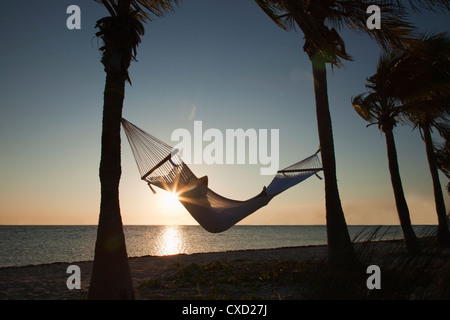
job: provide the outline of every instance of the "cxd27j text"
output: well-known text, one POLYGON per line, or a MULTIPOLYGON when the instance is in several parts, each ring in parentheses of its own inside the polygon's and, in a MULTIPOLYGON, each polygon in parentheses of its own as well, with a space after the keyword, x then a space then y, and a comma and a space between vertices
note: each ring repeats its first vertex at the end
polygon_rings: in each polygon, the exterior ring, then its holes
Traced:
POLYGON ((195 306, 191 304, 182 308, 182 315, 206 315, 212 318, 213 317, 218 314, 239 315, 257 315, 265 317, 267 314, 267 304, 257 304, 259 305, 251 304, 250 305, 244 304, 231 304, 226 306, 226 308, 219 308, 215 306, 195 306))

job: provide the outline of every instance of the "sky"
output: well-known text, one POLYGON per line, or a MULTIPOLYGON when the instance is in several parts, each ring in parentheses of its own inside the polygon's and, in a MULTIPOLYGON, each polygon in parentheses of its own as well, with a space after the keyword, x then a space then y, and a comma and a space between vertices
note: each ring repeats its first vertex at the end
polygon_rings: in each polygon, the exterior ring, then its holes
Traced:
MULTIPOLYGON (((101 123, 105 74, 101 63, 100 42, 95 36, 95 22, 108 12, 93 0, 44 0, 40 1, 2 1, 0 5, 1 70, 0 93, 0 225, 82 225, 98 223, 100 196, 99 177, 101 123), (81 10, 81 30, 69 30, 66 26, 68 5, 78 5, 81 10)), ((129 69, 132 85, 126 85, 123 117, 171 145, 171 133, 180 128, 193 132, 194 121, 202 121, 203 129, 275 129, 279 130, 279 157, 280 169, 313 154, 319 147, 310 60, 303 51, 303 35, 299 32, 287 32, 280 29, 250 0, 196 0, 182 2, 175 12, 146 24, 146 33, 138 50, 137 61, 129 69)), ((344 29, 340 32, 354 61, 345 62, 343 69, 328 69, 328 89, 336 153, 338 184, 347 224, 399 225, 389 174, 384 136, 375 125, 370 127, 352 110, 351 97, 365 91, 365 79, 374 73, 380 50, 368 37, 344 29)), ((127 140, 122 133, 122 173, 120 189, 121 214, 124 224, 169 225, 197 224, 180 203, 175 203, 160 189, 155 196, 141 180, 127 140)), ((407 126, 397 126, 395 133, 400 171, 413 224, 437 224, 430 174, 423 143, 418 132, 407 126)), ((270 204, 243 220, 240 224, 306 225, 325 224, 324 181, 313 177, 273 199, 270 204)), ((197 176, 209 175, 209 188, 228 198, 243 200, 258 194, 273 177, 260 174, 261 164, 195 164, 190 167, 197 176)), ((424 32, 449 31, 450 23, 446 14, 428 12, 420 16, 415 15, 410 19, 424 32)), ((450 197, 445 193, 446 208, 450 208, 450 197)), ((441 185, 449 180, 440 173, 441 185)))

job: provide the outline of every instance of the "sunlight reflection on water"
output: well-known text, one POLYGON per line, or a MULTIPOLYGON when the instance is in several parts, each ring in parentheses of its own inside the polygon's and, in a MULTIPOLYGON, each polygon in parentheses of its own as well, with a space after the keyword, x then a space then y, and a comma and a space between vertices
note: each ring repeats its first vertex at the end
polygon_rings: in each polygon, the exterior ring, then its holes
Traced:
POLYGON ((159 245, 158 255, 171 255, 183 252, 185 245, 183 236, 181 231, 178 226, 166 226, 162 231, 160 235, 160 241, 158 241, 159 245))
MULTIPOLYGON (((326 226, 236 226, 225 232, 218 234, 210 234, 197 225, 181 226, 126 226, 124 228, 128 257, 136 257, 149 255, 156 256, 179 254, 190 254, 204 252, 221 252, 225 251, 270 248, 286 247, 293 246, 327 244, 326 226)), ((97 226, 0 226, 0 267, 59 262, 84 261, 93 259, 97 230, 97 226)), ((385 239, 402 238, 401 226, 386 226, 377 234, 385 239)), ((373 230, 374 226, 349 226, 350 235, 352 239, 363 231, 362 236, 373 230)), ((418 236, 430 235, 436 226, 414 226, 418 236)))

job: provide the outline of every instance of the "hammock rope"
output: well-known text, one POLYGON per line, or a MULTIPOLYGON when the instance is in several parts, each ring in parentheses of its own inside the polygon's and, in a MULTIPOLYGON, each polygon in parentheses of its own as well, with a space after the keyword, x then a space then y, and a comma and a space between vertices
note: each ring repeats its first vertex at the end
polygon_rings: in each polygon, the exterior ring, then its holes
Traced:
POLYGON ((152 186, 177 194, 178 199, 197 222, 207 231, 213 233, 223 232, 254 212, 268 204, 272 198, 312 176, 317 174, 322 168, 321 163, 318 157, 319 150, 311 156, 277 172, 270 184, 263 188, 262 192, 254 197, 244 201, 229 199, 218 194, 208 188, 208 176, 198 178, 183 161, 177 150, 122 118, 122 124, 134 157, 142 180, 146 181, 152 191, 156 193, 152 186))

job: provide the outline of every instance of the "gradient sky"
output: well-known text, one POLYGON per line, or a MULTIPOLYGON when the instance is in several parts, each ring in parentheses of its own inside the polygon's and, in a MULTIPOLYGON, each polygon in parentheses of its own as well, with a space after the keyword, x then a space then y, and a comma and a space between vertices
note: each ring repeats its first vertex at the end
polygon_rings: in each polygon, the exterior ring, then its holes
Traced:
MULTIPOLYGON (((95 37, 95 21, 108 14, 105 9, 93 1, 46 0, 42 1, 2 1, 0 5, 1 71, 0 98, 0 224, 98 224, 100 186, 98 176, 103 95, 105 75, 98 50, 101 44, 95 37), (81 8, 81 30, 68 30, 66 8, 73 3, 81 8)), ((170 144, 171 133, 178 128, 192 130, 195 119, 203 121, 203 129, 280 129, 280 167, 286 167, 317 151, 318 143, 311 65, 303 49, 303 34, 281 30, 250 0, 195 0, 183 2, 175 13, 147 24, 137 58, 129 70, 133 86, 127 85, 123 114, 125 118, 170 144)), ((352 110, 351 97, 364 92, 365 79, 374 73, 380 49, 368 37, 341 30, 347 50, 355 59, 342 69, 328 70, 329 96, 333 122, 340 194, 348 224, 398 224, 386 155, 385 139, 376 126, 366 127, 366 123, 352 110)), ((123 134, 120 199, 124 224, 196 224, 181 205, 170 205, 161 190, 155 196, 140 179, 131 151, 123 134)), ((437 224, 431 181, 423 143, 418 132, 400 125, 395 131, 400 170, 413 224, 437 224)), ((324 182, 313 177, 277 197, 266 207, 244 220, 240 224, 325 224, 324 182)), ((199 176, 208 174, 211 189, 229 198, 244 199, 257 195, 272 177, 259 175, 261 164, 253 165, 193 165, 192 169, 199 176)), ((411 18, 424 31, 449 31, 449 19, 445 14, 428 14, 411 18)), ((445 176, 440 174, 442 186, 448 182, 445 176)), ((449 196, 445 194, 447 210, 450 206, 449 196)))

